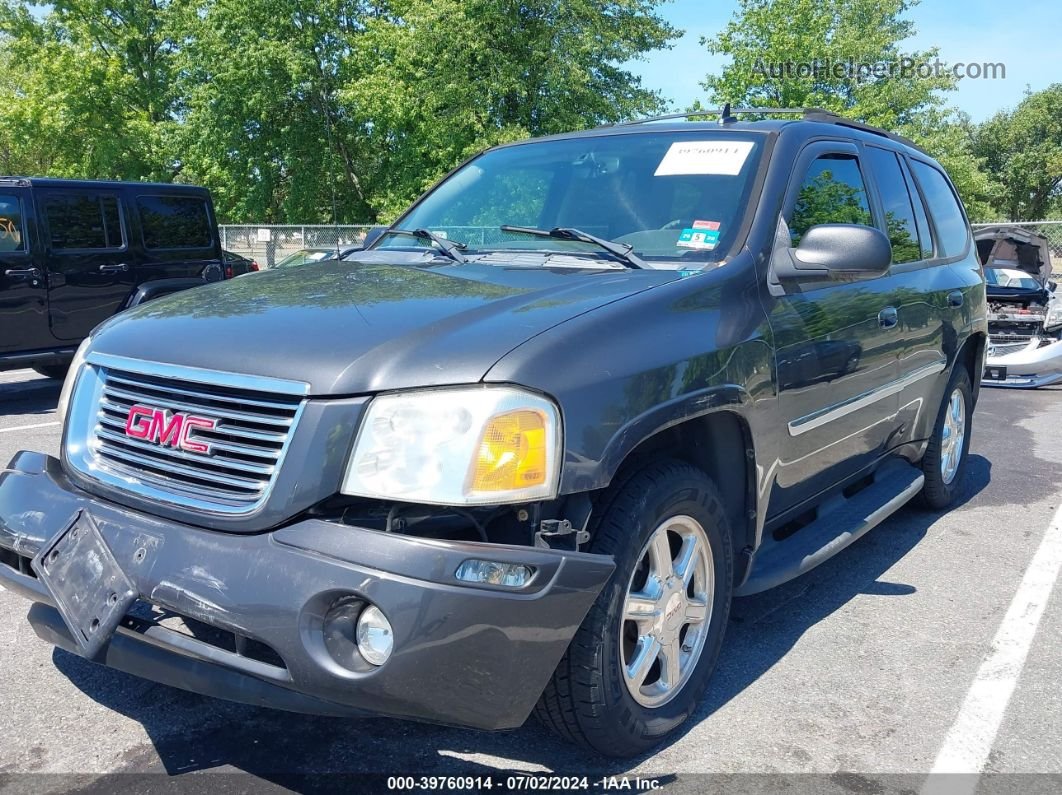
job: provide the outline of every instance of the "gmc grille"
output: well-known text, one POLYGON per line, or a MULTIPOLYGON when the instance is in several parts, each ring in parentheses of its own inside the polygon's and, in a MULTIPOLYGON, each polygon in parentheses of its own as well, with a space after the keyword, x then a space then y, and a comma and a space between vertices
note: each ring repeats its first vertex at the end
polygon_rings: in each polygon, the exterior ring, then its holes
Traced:
POLYGON ((228 512, 252 509, 265 499, 277 473, 302 402, 299 397, 208 385, 106 368, 100 370, 101 386, 98 408, 90 446, 96 465, 119 476, 135 493, 141 484, 174 496, 177 502, 207 509, 223 508, 228 512), (142 406, 214 420, 214 428, 196 428, 195 438, 211 447, 209 453, 190 452, 177 447, 132 437, 125 430, 132 407, 142 406))

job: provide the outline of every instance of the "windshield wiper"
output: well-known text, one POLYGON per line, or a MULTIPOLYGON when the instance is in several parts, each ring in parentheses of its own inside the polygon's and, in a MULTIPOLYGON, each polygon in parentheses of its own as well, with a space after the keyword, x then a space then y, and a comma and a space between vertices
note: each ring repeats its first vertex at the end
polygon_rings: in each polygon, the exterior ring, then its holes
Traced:
POLYGON ((380 237, 391 235, 407 236, 431 242, 444 254, 456 262, 463 264, 468 261, 459 251, 466 248, 466 244, 450 240, 426 229, 421 228, 412 230, 398 229, 389 229, 383 232, 380 237))
POLYGON ((548 230, 520 226, 502 225, 500 231, 593 244, 612 254, 630 268, 641 269, 649 267, 646 262, 633 253, 633 246, 613 242, 574 228, 558 227, 548 230))

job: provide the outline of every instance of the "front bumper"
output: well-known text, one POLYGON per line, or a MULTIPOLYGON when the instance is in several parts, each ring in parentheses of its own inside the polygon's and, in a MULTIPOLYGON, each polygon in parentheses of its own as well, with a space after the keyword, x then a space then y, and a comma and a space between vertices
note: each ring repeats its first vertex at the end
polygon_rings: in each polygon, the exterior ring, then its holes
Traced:
POLYGON ((1041 346, 1039 338, 1033 338, 1025 348, 1002 355, 997 354, 990 345, 986 359, 986 374, 993 368, 1006 368, 1006 380, 997 380, 986 376, 982 381, 983 386, 1022 388, 1035 388, 1062 381, 1062 341, 1053 341, 1041 346))
POLYGON ((0 474, 0 584, 35 601, 28 617, 40 638, 75 653, 78 649, 45 585, 36 578, 28 564, 40 547, 82 511, 91 514, 120 566, 133 581, 142 599, 94 661, 158 682, 235 701, 316 714, 381 714, 484 729, 514 728, 526 719, 581 621, 615 566, 607 556, 495 544, 428 540, 309 519, 262 535, 225 534, 146 515, 82 492, 67 479, 58 461, 42 454, 22 452, 0 474), (369 671, 348 670, 327 651, 321 631, 322 616, 337 599, 350 594, 379 606, 394 627, 394 653, 382 667, 369 671), (529 584, 518 590, 457 582, 453 572, 469 557, 532 565, 537 573, 529 584), (147 617, 145 610, 181 619, 179 628, 147 617))

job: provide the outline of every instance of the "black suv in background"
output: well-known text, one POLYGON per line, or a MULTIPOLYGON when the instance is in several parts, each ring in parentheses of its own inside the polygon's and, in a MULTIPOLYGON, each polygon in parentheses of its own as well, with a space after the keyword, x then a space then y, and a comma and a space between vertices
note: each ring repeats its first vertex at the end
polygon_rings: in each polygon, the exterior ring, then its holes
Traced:
POLYGON ((62 378, 77 346, 95 326, 120 310, 152 298, 225 278, 221 250, 210 194, 205 188, 182 185, 0 177, 0 370, 30 366, 45 375, 62 378))
POLYGON ((743 124, 725 111, 719 124, 665 119, 509 144, 476 156, 431 190, 367 249, 341 260, 275 270, 150 302, 108 321, 81 347, 60 399, 64 425, 61 459, 23 451, 0 474, 0 584, 31 599, 30 624, 48 642, 141 677, 224 698, 332 715, 375 713, 490 729, 518 727, 533 711, 567 741, 611 755, 637 754, 663 739, 692 715, 719 656, 732 598, 774 587, 831 557, 910 500, 943 510, 960 494, 986 345, 986 290, 966 217, 949 177, 929 155, 896 136, 820 112, 743 124))

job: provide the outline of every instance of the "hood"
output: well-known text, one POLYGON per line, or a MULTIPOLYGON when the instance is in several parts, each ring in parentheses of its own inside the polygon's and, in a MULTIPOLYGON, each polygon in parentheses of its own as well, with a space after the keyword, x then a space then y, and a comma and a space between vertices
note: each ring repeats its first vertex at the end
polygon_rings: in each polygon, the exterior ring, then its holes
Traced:
POLYGON ((148 303, 118 315, 100 328, 92 345, 93 352, 227 372, 300 380, 309 384, 313 395, 349 395, 396 389, 477 382, 504 355, 532 337, 575 316, 680 277, 675 271, 565 269, 477 264, 434 266, 337 261, 327 261, 290 269, 268 271, 185 291, 148 303))
POLYGON ((1018 270, 1035 278, 1042 286, 1046 284, 1052 272, 1050 249, 1047 239, 1030 228, 1016 225, 995 225, 974 230, 974 237, 980 261, 984 268, 1004 268, 1018 270))

